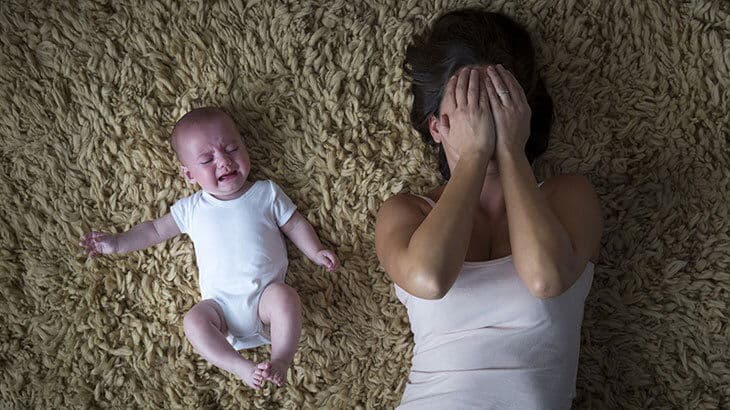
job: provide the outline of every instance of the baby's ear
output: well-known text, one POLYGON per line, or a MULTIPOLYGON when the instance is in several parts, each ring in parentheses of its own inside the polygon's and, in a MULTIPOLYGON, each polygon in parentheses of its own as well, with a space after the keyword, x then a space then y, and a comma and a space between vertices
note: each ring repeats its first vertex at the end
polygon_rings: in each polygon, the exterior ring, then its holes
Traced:
POLYGON ((189 170, 186 166, 182 165, 180 167, 180 173, 183 178, 188 182, 194 184, 196 183, 195 179, 192 176, 189 170))
POLYGON ((435 142, 440 144, 448 133, 449 129, 449 118, 445 115, 441 115, 440 118, 436 118, 436 116, 432 115, 428 119, 429 131, 432 137, 435 142))

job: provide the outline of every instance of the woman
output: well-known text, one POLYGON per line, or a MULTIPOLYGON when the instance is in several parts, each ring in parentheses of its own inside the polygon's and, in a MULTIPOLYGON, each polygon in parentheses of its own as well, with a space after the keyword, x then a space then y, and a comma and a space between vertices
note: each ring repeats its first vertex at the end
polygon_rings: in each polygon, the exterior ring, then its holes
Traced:
POLYGON ((378 212, 376 227, 376 250, 381 263, 395 284, 397 297, 407 308, 415 343, 412 367, 401 404, 402 408, 500 408, 539 409, 569 408, 574 397, 583 306, 592 281, 593 263, 598 253, 603 225, 599 200, 587 178, 564 174, 537 184, 530 163, 546 149, 552 117, 552 102, 536 70, 532 44, 525 30, 503 15, 463 9, 440 17, 427 35, 407 50, 406 69, 413 81, 412 123, 428 143, 438 145, 441 171, 447 183, 424 196, 400 194, 388 199, 378 212))

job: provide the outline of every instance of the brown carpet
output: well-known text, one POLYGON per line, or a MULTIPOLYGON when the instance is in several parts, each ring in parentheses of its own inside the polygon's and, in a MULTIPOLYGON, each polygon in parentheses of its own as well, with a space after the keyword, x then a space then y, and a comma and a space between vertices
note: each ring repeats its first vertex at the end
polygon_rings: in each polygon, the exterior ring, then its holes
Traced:
MULTIPOLYGON (((408 122, 408 83, 400 67, 408 41, 442 11, 478 3, 462 1, 309 1, 161 2, 84 0, 75 3, 4 1, 0 4, 0 202, 0 408, 129 407, 388 408, 397 404, 409 369, 412 342, 405 314, 373 252, 374 216, 381 202, 396 192, 438 184, 434 154, 423 147, 408 122), (120 230, 167 212, 175 200, 193 191, 180 177, 167 139, 173 123, 188 108, 219 104, 232 112, 247 136, 256 177, 278 181, 316 227, 324 241, 337 249, 344 267, 333 275, 315 267, 291 247, 287 282, 299 290, 305 309, 304 336, 286 387, 254 393, 237 380, 210 367, 194 353, 182 334, 181 317, 199 298, 192 243, 184 236, 142 252, 85 262, 76 243, 88 229, 120 230)), ((721 1, 564 1, 486 2, 488 9, 504 11, 529 27, 539 47, 543 72, 556 103, 557 119, 549 152, 535 167, 540 180, 555 173, 576 172, 588 175, 600 194, 607 220, 600 265, 586 306, 576 408, 730 408, 729 340, 730 244, 730 173, 728 95, 730 84, 730 5, 721 1)), ((268 347, 243 353, 252 359, 267 357, 268 347)))

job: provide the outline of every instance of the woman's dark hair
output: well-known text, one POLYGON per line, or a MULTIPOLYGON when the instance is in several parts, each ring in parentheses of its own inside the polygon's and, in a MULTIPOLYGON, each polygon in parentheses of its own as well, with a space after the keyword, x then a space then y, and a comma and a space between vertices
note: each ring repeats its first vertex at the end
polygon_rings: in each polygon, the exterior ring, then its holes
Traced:
POLYGON ((523 27, 506 16, 474 9, 464 9, 445 14, 436 20, 432 27, 415 40, 407 49, 404 69, 412 81, 413 104, 411 112, 411 124, 421 135, 424 142, 430 145, 438 145, 440 171, 445 179, 450 179, 450 171, 443 147, 434 141, 429 130, 429 118, 433 115, 438 117, 439 109, 447 80, 462 67, 470 65, 501 64, 513 73, 524 90, 532 112, 530 134, 525 150, 530 164, 547 149, 551 125, 553 120, 553 102, 536 70, 534 58, 535 52, 528 33, 523 27))

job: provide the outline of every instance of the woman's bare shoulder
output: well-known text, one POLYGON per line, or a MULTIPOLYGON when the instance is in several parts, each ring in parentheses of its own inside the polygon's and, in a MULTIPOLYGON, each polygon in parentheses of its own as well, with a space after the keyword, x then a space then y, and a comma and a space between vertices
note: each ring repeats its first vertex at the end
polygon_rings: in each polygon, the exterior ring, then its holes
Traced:
POLYGON ((430 210, 431 206, 422 196, 410 193, 400 193, 391 197, 384 201, 379 210, 377 219, 380 221, 383 217, 400 217, 408 215, 425 217, 430 210))
POLYGON ((547 198, 557 195, 570 195, 574 198, 586 197, 591 197, 595 194, 595 190, 589 179, 585 176, 577 174, 561 174, 549 178, 545 180, 541 187, 541 190, 547 198))
POLYGON ((594 187, 587 177, 575 174, 565 174, 552 177, 546 180, 541 189, 551 208, 561 222, 569 231, 574 242, 583 245, 589 243, 595 244, 592 248, 587 250, 591 256, 591 260, 595 263, 598 258, 600 246, 600 240, 603 230, 603 213, 599 198, 594 187))
POLYGON ((402 283, 402 277, 404 256, 407 252, 409 242, 411 237, 427 216, 429 206, 424 199, 412 194, 403 193, 394 196, 384 201, 377 214, 375 228, 375 250, 381 264, 394 282, 402 283))

